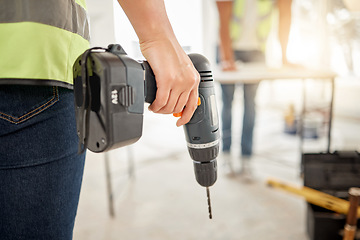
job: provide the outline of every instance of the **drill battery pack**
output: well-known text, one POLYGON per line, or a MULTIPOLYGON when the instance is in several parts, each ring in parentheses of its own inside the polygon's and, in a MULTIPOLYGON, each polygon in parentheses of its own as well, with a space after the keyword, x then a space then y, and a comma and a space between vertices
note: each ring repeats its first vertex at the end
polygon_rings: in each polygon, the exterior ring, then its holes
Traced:
POLYGON ((102 152, 131 144, 135 142, 141 137, 142 133, 144 105, 144 70, 141 64, 127 56, 124 50, 118 45, 110 45, 108 49, 96 48, 90 49, 85 52, 78 58, 73 67, 74 79, 75 108, 78 134, 79 138, 79 151, 83 151, 87 148, 94 152, 102 152))
MULTIPOLYGON (((348 199, 348 190, 352 187, 360 187, 360 154, 355 151, 336 151, 333 153, 304 153, 302 156, 304 171, 304 186, 312 188, 343 199, 348 199)), ((307 202, 306 224, 308 235, 311 240, 342 240, 343 231, 346 221, 346 215, 336 213, 321 207, 308 203, 307 202)), ((360 239, 358 235, 355 239, 360 239)), ((358 222, 358 230, 360 226, 358 222)))

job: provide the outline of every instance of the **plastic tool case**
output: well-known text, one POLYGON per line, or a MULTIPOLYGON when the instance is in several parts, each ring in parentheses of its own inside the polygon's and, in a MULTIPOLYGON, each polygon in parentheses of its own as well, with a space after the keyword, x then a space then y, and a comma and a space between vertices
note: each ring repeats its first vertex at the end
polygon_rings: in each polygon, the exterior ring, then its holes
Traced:
MULTIPOLYGON (((337 151, 333 153, 303 153, 302 157, 304 180, 304 186, 312 188, 332 195, 344 199, 348 199, 348 191, 350 187, 360 187, 360 156, 359 152, 353 151, 337 151)), ((342 234, 346 219, 346 215, 336 213, 312 204, 308 203, 307 210, 307 230, 310 240, 342 240, 342 234)), ((359 222, 358 224, 358 230, 360 227, 359 222)), ((360 239, 359 237, 355 239, 360 239)))

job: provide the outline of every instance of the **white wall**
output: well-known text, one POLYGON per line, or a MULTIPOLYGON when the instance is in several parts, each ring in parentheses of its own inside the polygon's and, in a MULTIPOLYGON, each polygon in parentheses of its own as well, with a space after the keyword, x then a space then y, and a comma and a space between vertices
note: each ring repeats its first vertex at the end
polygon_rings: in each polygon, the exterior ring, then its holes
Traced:
POLYGON ((109 44, 115 42, 114 26, 115 26, 114 20, 113 1, 111 0, 87 0, 87 5, 88 11, 90 18, 90 29, 91 41, 90 39, 91 46, 98 46, 105 47, 109 44))
MULTIPOLYGON (((94 0, 88 0, 88 6, 91 23, 92 46, 99 45, 106 46, 110 43, 118 43, 122 45, 129 55, 135 58, 141 58, 138 43, 138 39, 131 25, 123 11, 117 2, 112 0, 104 0, 100 1, 94 0)), ((187 52, 195 52, 204 54, 206 47, 204 45, 209 43, 209 29, 205 33, 203 26, 213 27, 210 23, 212 19, 209 14, 209 7, 205 8, 202 6, 207 2, 214 3, 211 1, 197 0, 185 0, 179 1, 165 0, 167 12, 177 38, 180 43, 187 52), (204 39, 204 33, 206 36, 206 42, 204 39), (206 16, 205 20, 202 16, 206 16)))

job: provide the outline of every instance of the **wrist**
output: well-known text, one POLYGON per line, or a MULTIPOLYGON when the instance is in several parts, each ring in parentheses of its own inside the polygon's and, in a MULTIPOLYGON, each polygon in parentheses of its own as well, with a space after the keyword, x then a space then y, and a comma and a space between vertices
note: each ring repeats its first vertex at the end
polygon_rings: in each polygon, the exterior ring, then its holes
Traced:
POLYGON ((147 24, 146 27, 140 28, 137 31, 137 35, 139 39, 140 44, 148 42, 172 42, 176 41, 176 38, 170 23, 166 24, 160 24, 156 22, 154 22, 147 24))

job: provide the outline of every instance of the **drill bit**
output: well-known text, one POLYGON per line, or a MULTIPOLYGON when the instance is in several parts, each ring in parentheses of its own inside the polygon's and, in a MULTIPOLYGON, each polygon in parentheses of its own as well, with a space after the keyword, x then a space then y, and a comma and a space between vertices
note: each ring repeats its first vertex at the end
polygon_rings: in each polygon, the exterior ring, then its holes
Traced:
POLYGON ((208 207, 209 215, 209 219, 212 219, 212 211, 211 207, 210 194, 209 187, 206 187, 207 197, 208 207))

